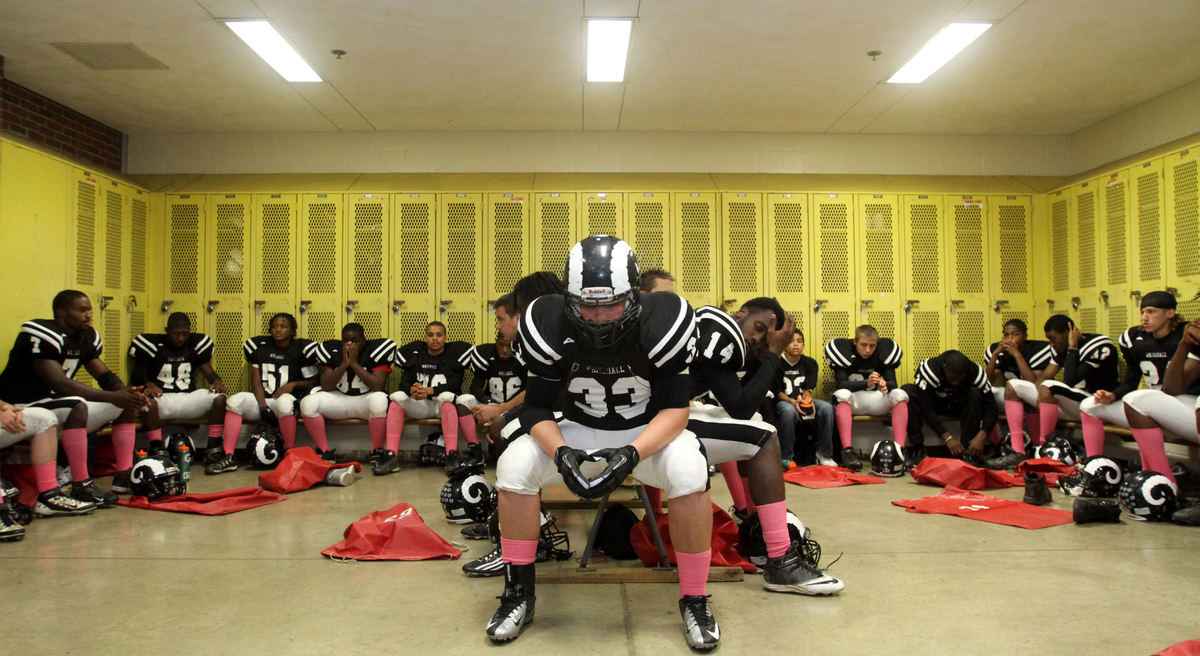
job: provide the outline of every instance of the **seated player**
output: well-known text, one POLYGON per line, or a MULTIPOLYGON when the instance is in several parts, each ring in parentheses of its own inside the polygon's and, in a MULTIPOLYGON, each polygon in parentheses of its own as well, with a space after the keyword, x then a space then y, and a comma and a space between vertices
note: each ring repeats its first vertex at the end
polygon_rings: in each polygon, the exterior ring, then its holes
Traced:
POLYGON ((997 419, 993 390, 987 380, 984 369, 955 349, 923 361, 915 373, 915 383, 902 386, 917 409, 909 415, 907 435, 911 456, 905 455, 909 467, 915 466, 924 456, 922 425, 929 425, 943 441, 952 456, 976 462, 982 454, 989 434, 997 419), (941 420, 942 416, 960 417, 960 434, 956 438, 941 420))
POLYGON ((479 427, 488 430, 495 418, 519 406, 524 400, 525 371, 523 366, 512 354, 512 343, 516 339, 518 311, 515 294, 509 293, 501 296, 493 306, 497 329, 497 340, 494 345, 479 345, 468 352, 469 361, 475 374, 469 395, 459 398, 459 404, 470 409, 479 427), (487 365, 492 362, 493 355, 499 368, 489 373, 487 365), (508 356, 499 357, 501 343, 506 345, 508 356), (470 355, 480 349, 486 353, 479 358, 470 355), (472 399, 477 405, 468 405, 472 399))
POLYGON ((300 412, 305 428, 319 449, 328 450, 325 420, 367 419, 372 448, 370 456, 374 475, 386 475, 399 470, 400 466, 397 454, 398 442, 385 448, 386 420, 389 402, 387 393, 383 389, 391 370, 395 347, 393 340, 382 338, 366 340, 364 329, 359 323, 351 322, 342 327, 341 340, 328 340, 317 345, 315 352, 317 361, 321 364, 320 388, 304 397, 300 402, 300 412))
POLYGON ((811 393, 818 380, 818 365, 815 359, 803 354, 805 343, 803 332, 796 328, 791 341, 784 351, 780 374, 774 384, 776 420, 780 444, 781 456, 785 468, 793 458, 798 426, 811 425, 805 429, 805 434, 811 435, 815 441, 814 448, 817 464, 824 465, 834 465, 832 439, 833 434, 834 408, 829 402, 813 398, 811 393), (813 415, 802 420, 806 413, 813 415))
POLYGON ((693 405, 686 428, 701 440, 709 464, 720 467, 734 500, 735 508, 743 520, 756 510, 761 523, 767 556, 762 575, 762 586, 769 591, 817 595, 835 594, 844 587, 841 581, 807 565, 791 542, 787 521, 785 487, 780 466, 780 444, 772 424, 760 420, 757 411, 784 364, 780 355, 795 335, 794 320, 774 298, 759 297, 746 302, 733 317, 710 305, 696 310, 697 354, 689 369, 688 394, 694 399, 710 392, 720 405, 693 405), (739 379, 739 372, 746 369, 745 375, 739 379))
MULTIPOLYGON (((1053 349, 1050 363, 1041 373, 1042 381, 1038 387, 1038 419, 1032 439, 1033 444, 1042 444, 1060 418, 1069 421, 1080 421, 1080 403, 1101 390, 1113 390, 1118 384, 1118 354, 1116 346, 1108 336, 1095 334, 1083 334, 1069 317, 1058 313, 1050 317, 1044 325, 1045 334, 1053 349), (1064 374, 1062 383, 1053 379, 1061 370, 1064 374)), ((1014 467, 1027 458, 1021 440, 1022 451, 1016 451, 1017 443, 1009 453, 989 460, 986 465, 990 468, 999 469, 1014 467)), ((1024 412, 1023 402, 1020 409, 1010 408, 1008 416, 1011 423, 1014 412, 1024 412)))
POLYGON ((10 353, 7 365, 0 377, 0 397, 18 406, 48 409, 55 414, 62 431, 61 443, 68 459, 72 475, 71 497, 95 503, 104 509, 117 503, 116 493, 130 493, 128 475, 132 465, 135 436, 134 420, 137 412, 148 406, 149 400, 136 388, 128 388, 100 359, 103 349, 102 338, 92 327, 92 306, 87 295, 77 290, 64 290, 56 295, 52 304, 54 319, 31 320, 23 324, 10 353), (118 472, 113 479, 113 492, 102 491, 89 476, 87 435, 114 421, 112 436, 118 472), (82 364, 103 389, 96 389, 72 380, 82 364))
POLYGON ((143 392, 151 401, 148 409, 142 413, 142 426, 147 435, 151 453, 164 450, 161 426, 165 422, 194 419, 207 415, 209 420, 206 453, 219 460, 223 444, 236 442, 237 434, 223 435, 227 391, 220 376, 213 370, 211 363, 214 348, 212 340, 204 334, 191 332, 191 321, 185 313, 175 312, 169 316, 163 334, 140 334, 131 341, 129 353, 133 363, 130 383, 142 386, 143 392), (209 381, 209 387, 197 390, 194 379, 198 371, 209 381))
POLYGON ((572 492, 584 498, 599 498, 615 490, 628 475, 665 490, 671 501, 671 537, 677 556, 680 585, 679 607, 688 644, 695 649, 714 649, 721 637, 705 591, 711 555, 712 506, 707 489, 707 467, 698 441, 687 429, 687 385, 682 372, 695 353, 695 316, 684 299, 664 292, 639 297, 634 285, 638 279, 637 261, 628 243, 602 234, 585 239, 571 248, 566 267, 567 294, 540 296, 522 313, 518 352, 528 369, 527 392, 521 424, 529 431, 513 440, 498 461, 497 480, 505 585, 498 609, 486 627, 487 637, 496 643, 516 639, 535 614, 534 564, 540 528, 540 489, 561 478, 572 492), (560 424, 553 419, 564 392, 566 417, 560 424))
POLYGON ((905 448, 905 427, 908 422, 908 396, 897 384, 895 372, 902 360, 902 348, 891 339, 880 337, 876 329, 868 324, 856 328, 854 340, 838 337, 825 346, 825 357, 836 378, 836 388, 834 393, 835 415, 842 448, 841 455, 842 465, 853 470, 861 470, 862 464, 851 443, 854 414, 864 414, 875 416, 892 415, 893 439, 898 447, 905 448))
MULTIPOLYGON (((38 492, 34 511, 38 516, 77 515, 89 513, 97 507, 94 502, 74 499, 61 492, 56 478, 57 436, 57 418, 53 412, 39 408, 19 408, 0 400, 0 450, 27 440, 30 445, 30 458, 38 492)), ((0 540, 21 538, 25 531, 19 525, 10 525, 7 521, 7 513, 0 513, 0 540)))
POLYGON ((1173 294, 1163 291, 1154 291, 1141 298, 1141 323, 1126 330, 1117 341, 1127 365, 1125 378, 1111 391, 1101 389, 1080 403, 1082 431, 1087 456, 1102 455, 1104 443, 1104 423, 1131 429, 1123 401, 1126 395, 1138 389, 1140 381, 1147 389, 1156 390, 1161 388, 1168 364, 1182 339, 1185 327, 1176 313, 1176 300, 1173 294))
MULTIPOLYGON (((1024 460, 1025 448, 1023 425, 1027 408, 1031 411, 1037 406, 1039 384, 1048 377, 1043 373, 1052 362, 1054 350, 1050 343, 1045 341, 1027 339, 1027 326, 1022 320, 1013 318, 1004 323, 1002 340, 989 346, 985 353, 986 373, 992 386, 997 410, 1004 410, 1010 433, 1011 450, 1018 455, 1006 458, 1004 462, 1013 462, 1013 466, 1024 460)), ((993 439, 1000 440, 997 433, 993 439)), ((1036 430, 1029 430, 1032 436, 1036 430)))
MULTIPOLYGON (((1184 325, 1184 332, 1165 369, 1161 389, 1147 389, 1130 392, 1124 398, 1125 411, 1141 455, 1143 470, 1159 472, 1171 479, 1175 479, 1165 452, 1164 431, 1178 439, 1199 442, 1197 418, 1197 409, 1200 405, 1200 319, 1184 325)), ((1200 524, 1200 510, 1196 510, 1192 508, 1180 518, 1192 518, 1191 523, 1200 524)))
MULTIPOLYGON (((269 322, 270 334, 251 338, 244 342, 243 351, 251 370, 251 392, 240 392, 232 396, 227 403, 225 426, 226 435, 239 435, 244 420, 261 421, 278 426, 286 449, 294 448, 297 429, 298 398, 302 398, 316 385, 320 369, 316 360, 316 344, 310 340, 295 337, 297 326, 295 317, 287 313, 277 313, 269 322)), ((235 440, 225 442, 223 458, 205 467, 206 475, 214 475, 237 470, 233 457, 235 440)), ((316 444, 318 453, 325 454, 329 446, 325 444, 316 444)))
POLYGON ((670 273, 663 269, 659 268, 650 268, 642 271, 639 280, 639 291, 644 294, 662 291, 670 293, 675 293, 675 278, 670 273))
POLYGON ((398 391, 392 393, 388 413, 388 431, 398 442, 405 418, 423 419, 439 416, 446 449, 446 470, 451 471, 461 464, 458 452, 460 428, 468 442, 467 461, 474 463, 482 462, 482 452, 475 428, 475 421, 469 410, 455 404, 462 391, 463 376, 466 364, 460 360, 470 348, 470 344, 460 341, 446 342, 446 326, 437 320, 426 325, 425 339, 411 342, 395 350, 395 363, 404 370, 398 391))

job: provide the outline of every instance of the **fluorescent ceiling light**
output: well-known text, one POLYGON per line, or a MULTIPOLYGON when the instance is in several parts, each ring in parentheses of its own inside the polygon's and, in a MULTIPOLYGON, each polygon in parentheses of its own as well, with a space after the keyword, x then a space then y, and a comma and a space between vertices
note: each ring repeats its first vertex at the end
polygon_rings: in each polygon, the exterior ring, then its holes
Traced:
POLYGON ((993 25, 990 23, 952 23, 941 30, 887 81, 891 83, 913 84, 922 82, 969 45, 993 25))
POLYGON ((228 27, 288 82, 322 82, 321 78, 266 20, 253 20, 237 21, 224 21, 228 27))
POLYGON ((587 64, 587 82, 623 82, 624 73, 630 39, 632 20, 590 19, 588 23, 587 64))

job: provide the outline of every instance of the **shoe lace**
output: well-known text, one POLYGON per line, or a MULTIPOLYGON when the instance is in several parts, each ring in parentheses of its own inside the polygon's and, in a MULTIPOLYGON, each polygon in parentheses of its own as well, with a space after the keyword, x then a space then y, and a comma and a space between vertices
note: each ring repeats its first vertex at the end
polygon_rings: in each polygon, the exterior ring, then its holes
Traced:
POLYGON ((709 603, 712 595, 688 595, 683 598, 685 607, 692 616, 699 622, 706 624, 712 622, 712 615, 709 603))
POLYGON ((829 569, 840 560, 844 553, 840 553, 834 560, 822 568, 819 563, 821 558, 822 552, 820 544, 815 540, 811 538, 811 529, 806 527, 804 535, 800 541, 797 550, 800 556, 802 563, 809 569, 818 573, 823 573, 829 569))

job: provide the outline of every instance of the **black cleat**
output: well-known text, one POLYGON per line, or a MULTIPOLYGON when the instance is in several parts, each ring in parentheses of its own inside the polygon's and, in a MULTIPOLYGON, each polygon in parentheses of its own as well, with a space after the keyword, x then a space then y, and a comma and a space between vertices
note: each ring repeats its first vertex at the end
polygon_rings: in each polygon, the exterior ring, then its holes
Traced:
POLYGON ((687 643, 691 649, 704 651, 714 649, 719 646, 720 632, 715 618, 712 614, 708 595, 687 595, 679 599, 679 608, 684 624, 683 630, 687 643))
POLYGON ((468 443, 466 452, 466 456, 462 464, 469 466, 482 465, 484 464, 484 459, 481 445, 477 443, 468 443))
POLYGON ((749 518, 751 514, 748 509, 739 509, 735 506, 731 506, 728 510, 728 513, 736 526, 739 526, 749 518))
POLYGON ((856 471, 860 471, 862 468, 862 463, 857 453, 853 447, 845 447, 840 453, 840 459, 843 467, 856 471))
POLYGON ((1107 499, 1078 498, 1073 503, 1073 519, 1076 524, 1095 523, 1120 523, 1121 508, 1117 500, 1107 499))
MULTIPOLYGON (((125 495, 131 494, 132 491, 130 477, 130 470, 124 470, 114 474, 111 484, 111 488, 114 493, 125 495)), ((167 453, 163 449, 163 454, 167 453)))
POLYGON ((489 527, 487 522, 479 522, 464 527, 460 532, 465 538, 473 540, 485 540, 490 538, 489 527))
POLYGON ((24 538, 25 534, 25 528, 15 520, 9 508, 8 504, 0 504, 0 542, 18 541, 24 538))
POLYGON ((71 497, 77 500, 91 502, 100 508, 108 508, 117 505, 118 500, 118 496, 111 492, 104 491, 95 484, 93 480, 89 478, 83 481, 72 483, 71 490, 71 497))
POLYGON ((505 571, 505 565, 502 560, 501 546, 497 545, 494 549, 486 555, 464 564, 461 569, 466 575, 474 577, 491 577, 503 575, 505 571))
POLYGON ((492 642, 505 642, 517 638, 525 626, 533 621, 535 605, 534 583, 535 577, 534 564, 521 565, 505 564, 503 569, 505 577, 504 593, 499 597, 500 605, 486 627, 486 634, 492 642))
POLYGON ((1014 451, 1010 451, 1004 455, 988 459, 985 464, 987 469, 996 470, 1001 470, 1012 469, 1029 458, 1026 454, 1014 451))
POLYGON ((205 467, 205 475, 216 475, 228 472, 237 471, 238 467, 232 454, 226 454, 222 453, 222 457, 215 462, 205 467))
POLYGON ((838 579, 810 566, 804 562, 795 546, 791 545, 782 557, 768 558, 763 568, 762 585, 764 589, 774 592, 787 592, 813 596, 825 596, 834 594, 844 589, 844 584, 838 579))
POLYGON ((370 451, 368 458, 368 462, 373 469, 375 467, 386 458, 385 454, 387 449, 382 448, 378 448, 370 451))
POLYGON ((458 451, 454 450, 447 453, 445 457, 444 466, 444 470, 448 473, 453 472, 460 467, 462 463, 458 451))
POLYGON ((376 476, 382 476, 394 473, 400 470, 400 462, 396 452, 389 450, 383 450, 382 458, 373 466, 372 473, 376 476))
POLYGON ((1200 502, 1193 501, 1193 503, 1173 513, 1171 517, 1172 522, 1182 525, 1193 526, 1200 526, 1200 502))
POLYGON ((89 514, 97 508, 97 503, 79 500, 63 494, 56 488, 39 494, 34 509, 35 514, 42 517, 61 515, 80 515, 89 514))
POLYGON ((333 449, 323 450, 318 448, 314 448, 315 451, 320 458, 326 462, 336 464, 341 462, 333 449))
POLYGON ((1052 500, 1051 494, 1047 486, 1045 476, 1032 472, 1025 472, 1024 477, 1025 489, 1024 502, 1036 506, 1041 506, 1051 502, 1052 500))
POLYGON ((910 470, 917 466, 926 456, 926 453, 923 445, 917 445, 915 446, 906 446, 902 448, 902 452, 905 458, 906 467, 910 470))

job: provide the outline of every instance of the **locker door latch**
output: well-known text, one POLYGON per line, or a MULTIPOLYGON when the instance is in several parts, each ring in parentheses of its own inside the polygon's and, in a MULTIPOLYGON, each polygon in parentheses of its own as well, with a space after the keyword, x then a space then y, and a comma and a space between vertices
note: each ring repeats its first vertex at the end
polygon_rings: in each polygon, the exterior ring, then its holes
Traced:
POLYGON ((954 314, 958 312, 960 306, 965 304, 965 300, 950 300, 950 313, 954 314))
POLYGON ((161 313, 168 313, 171 305, 175 302, 172 300, 163 300, 161 307, 161 313))
POLYGON ((312 303, 312 301, 302 300, 301 299, 298 310, 302 315, 308 313, 309 307, 312 303))
POLYGON ((405 300, 393 300, 392 305, 392 312, 397 315, 400 311, 402 306, 405 304, 405 300))
POLYGON ((730 307, 737 302, 737 299, 723 299, 721 304, 723 309, 728 313, 730 307))
POLYGON ((211 314, 211 313, 215 312, 216 307, 219 305, 220 301, 218 300, 209 300, 206 305, 206 311, 211 314))
MULTIPOLYGON (((1010 301, 1004 300, 996 300, 993 305, 993 309, 995 313, 1001 313, 1003 306, 1008 305, 1010 301)), ((1074 299, 1077 301, 1079 299, 1074 299)))
POLYGON ((860 299, 860 312, 864 314, 868 311, 875 301, 871 299, 860 299))
POLYGON ((1105 290, 1100 291, 1100 299, 1106 309, 1109 308, 1109 293, 1105 290))
POLYGON ((1173 287, 1167 287, 1166 286, 1165 291, 1173 296, 1177 296, 1179 295, 1179 291, 1177 288, 1173 287))
POLYGON ((824 304, 828 304, 829 300, 820 299, 814 300, 813 311, 814 313, 818 313, 821 311, 824 304))
POLYGON ((127 311, 131 312, 138 306, 136 295, 131 295, 128 296, 126 304, 127 307, 127 311))
POLYGON ((1074 310, 1078 311, 1081 303, 1081 298, 1077 296, 1071 298, 1071 305, 1074 310))
POLYGON ((904 304, 903 309, 905 313, 911 313, 914 305, 919 304, 919 300, 915 299, 907 299, 904 304))
POLYGON ((105 310, 108 306, 110 301, 114 300, 114 296, 100 296, 100 309, 105 310))
POLYGON ((345 308, 347 314, 352 314, 356 306, 359 302, 356 300, 347 300, 345 308))
POLYGON ((448 311, 448 306, 452 304, 453 300, 446 300, 444 299, 439 301, 439 312, 442 314, 446 314, 448 311))

